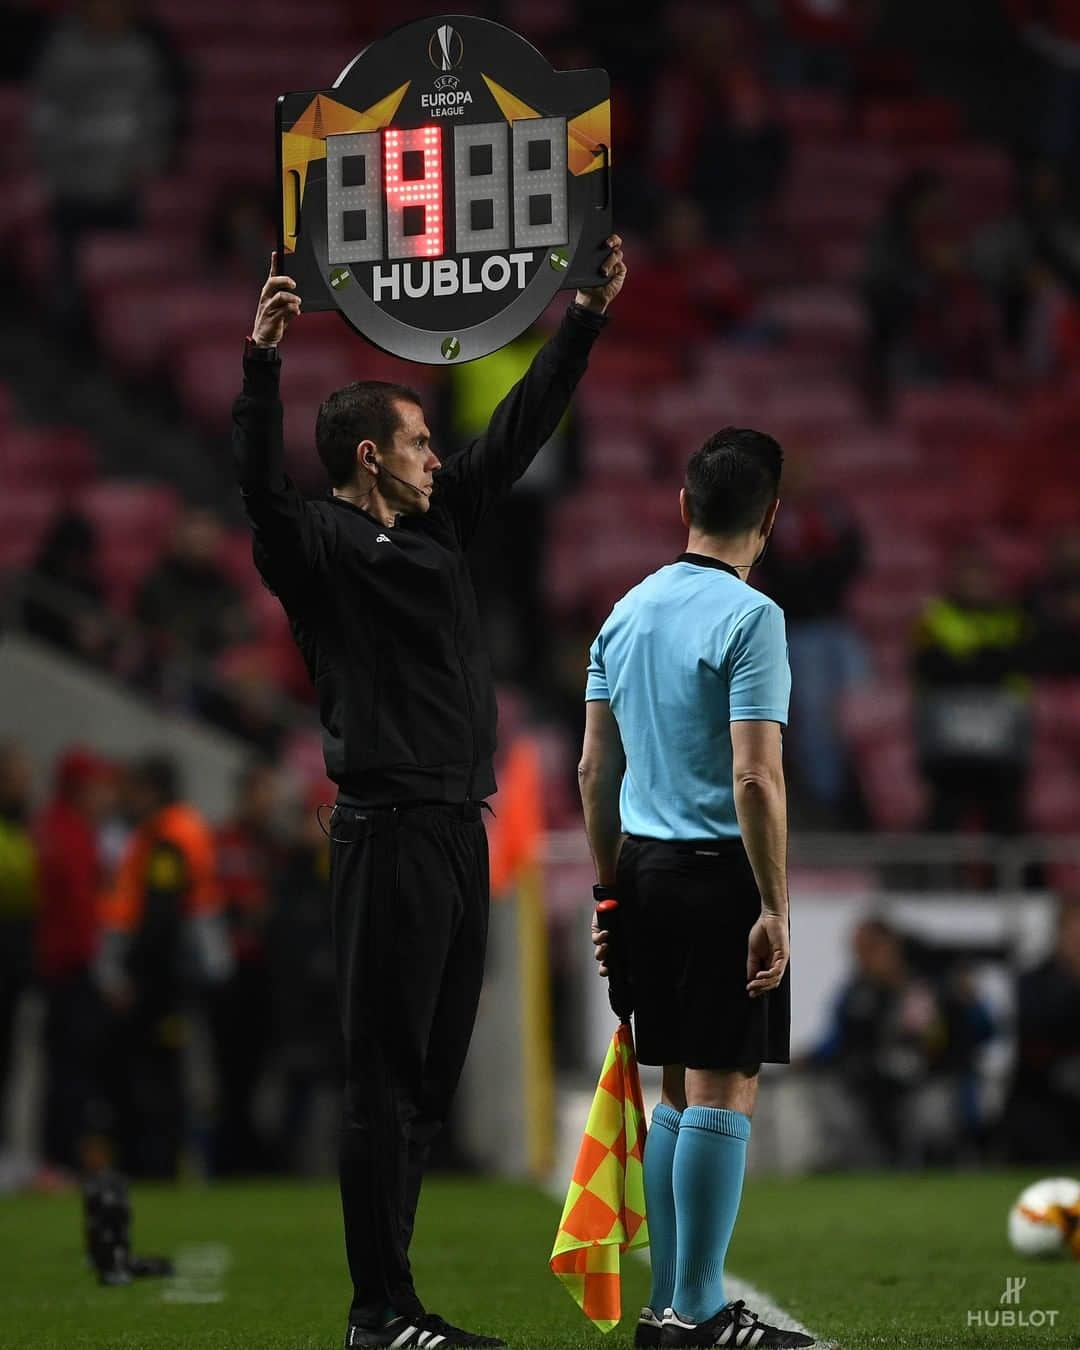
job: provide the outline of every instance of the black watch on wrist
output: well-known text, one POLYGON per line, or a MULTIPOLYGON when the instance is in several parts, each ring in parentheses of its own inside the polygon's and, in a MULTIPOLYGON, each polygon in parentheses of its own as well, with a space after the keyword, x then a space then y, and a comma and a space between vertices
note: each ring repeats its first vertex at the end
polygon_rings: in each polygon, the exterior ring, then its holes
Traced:
POLYGON ((276 362, 280 358, 277 345, 267 346, 261 346, 255 342, 254 338, 247 336, 245 340, 245 346, 244 353, 245 359, 251 359, 264 362, 276 362))
POLYGON ((593 887, 593 894, 594 902, 598 903, 604 900, 611 899, 617 899, 616 888, 613 887, 596 884, 593 887))

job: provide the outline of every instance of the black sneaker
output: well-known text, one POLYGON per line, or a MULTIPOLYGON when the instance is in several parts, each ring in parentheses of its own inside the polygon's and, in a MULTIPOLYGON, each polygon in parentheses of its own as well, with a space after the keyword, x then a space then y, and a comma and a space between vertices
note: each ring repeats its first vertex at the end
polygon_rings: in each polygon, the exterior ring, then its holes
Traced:
POLYGON ((634 1347, 656 1347, 660 1345, 662 1321, 654 1312, 650 1306, 644 1306, 641 1311, 637 1324, 634 1341, 634 1347))
POLYGON ((353 1325, 348 1328, 345 1343, 346 1349, 358 1347, 393 1347, 397 1350, 408 1350, 412 1347, 424 1347, 428 1350, 440 1350, 444 1347, 488 1347, 492 1350, 508 1350, 503 1340, 469 1332, 454 1326, 435 1314, 427 1313, 415 1320, 402 1316, 397 1317, 378 1330, 353 1325))
POLYGON ((744 1347, 748 1350, 793 1350, 797 1347, 807 1347, 815 1343, 811 1336, 770 1326, 761 1322, 741 1299, 723 1306, 712 1318, 697 1324, 684 1320, 672 1308, 665 1312, 659 1345, 664 1347, 719 1346, 744 1347))

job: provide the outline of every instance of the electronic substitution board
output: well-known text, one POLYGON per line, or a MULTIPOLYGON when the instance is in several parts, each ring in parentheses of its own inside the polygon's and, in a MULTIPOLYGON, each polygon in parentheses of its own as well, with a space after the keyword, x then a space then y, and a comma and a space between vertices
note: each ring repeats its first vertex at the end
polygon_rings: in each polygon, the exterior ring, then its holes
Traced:
POLYGON ((295 279, 306 311, 336 308, 359 333, 390 353, 418 362, 442 364, 481 357, 509 343, 536 319, 558 289, 599 284, 611 228, 609 79, 605 70, 556 71, 530 43, 504 26, 480 18, 456 15, 409 23, 368 47, 349 64, 329 91, 283 94, 277 101, 277 136, 281 197, 278 265, 295 279))

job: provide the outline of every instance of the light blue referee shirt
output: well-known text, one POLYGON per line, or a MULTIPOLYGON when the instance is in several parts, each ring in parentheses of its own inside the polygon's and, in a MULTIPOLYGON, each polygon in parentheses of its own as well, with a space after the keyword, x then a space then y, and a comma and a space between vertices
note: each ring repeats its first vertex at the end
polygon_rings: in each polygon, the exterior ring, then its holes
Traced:
POLYGON ((591 648, 585 700, 608 700, 619 727, 627 764, 620 795, 621 828, 625 833, 667 840, 739 837, 733 790, 733 757, 729 723, 734 719, 787 723, 790 683, 784 615, 776 603, 741 580, 729 565, 703 555, 685 553, 635 586, 614 607, 591 648))

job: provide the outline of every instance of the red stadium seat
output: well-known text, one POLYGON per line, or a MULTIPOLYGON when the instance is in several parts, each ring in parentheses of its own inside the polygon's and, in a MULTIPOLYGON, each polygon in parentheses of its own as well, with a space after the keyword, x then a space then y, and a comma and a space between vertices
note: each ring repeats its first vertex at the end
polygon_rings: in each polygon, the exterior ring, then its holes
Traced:
POLYGON ((87 484, 95 475, 95 448, 84 432, 68 428, 42 427, 9 429, 0 439, 0 482, 10 486, 59 488, 73 492, 87 484))
POLYGON ((162 547, 168 540, 172 526, 181 509, 180 499, 174 489, 161 483, 131 480, 110 480, 91 486, 78 495, 78 505, 100 529, 104 538, 115 536, 127 541, 143 542, 156 548, 162 547))
POLYGON ((964 133, 963 117, 959 105, 951 100, 934 96, 923 96, 914 98, 892 98, 869 101, 864 108, 862 118, 864 132, 868 139, 893 145, 940 145, 956 141, 964 133))
POLYGON ((882 830, 901 831, 917 828, 926 814, 926 792, 918 774, 910 735, 905 735, 861 744, 856 747, 856 770, 874 825, 882 830))
POLYGON ((48 528, 64 503, 56 488, 9 486, 0 491, 0 570, 23 569, 32 562, 40 547, 48 528))

